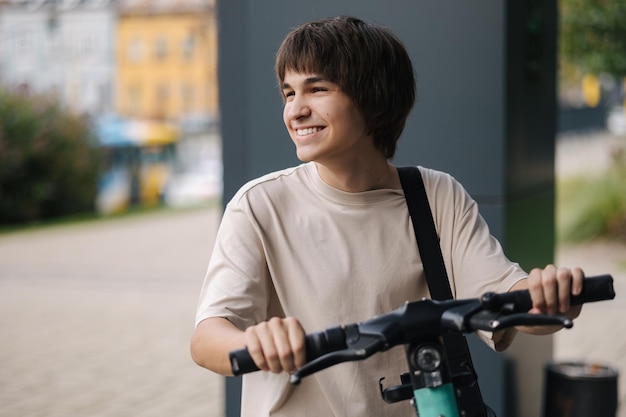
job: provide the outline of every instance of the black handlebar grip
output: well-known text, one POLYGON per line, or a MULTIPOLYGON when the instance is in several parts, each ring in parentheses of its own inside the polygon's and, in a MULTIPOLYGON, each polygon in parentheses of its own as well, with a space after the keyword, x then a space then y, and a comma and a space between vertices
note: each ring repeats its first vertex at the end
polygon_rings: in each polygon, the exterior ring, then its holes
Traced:
MULTIPOLYGON (((570 301, 572 305, 579 305, 584 303, 615 299, 615 294, 612 275, 606 274, 604 275, 592 276, 584 278, 583 289, 580 295, 571 297, 570 301)), ((516 312, 526 312, 532 308, 532 301, 529 293, 526 289, 503 294, 495 295, 500 297, 499 304, 506 304, 510 303, 515 306, 516 312)))
POLYGON ((601 301, 615 299, 615 293, 613 283, 613 277, 608 274, 590 277, 589 277, 584 280, 582 293, 578 296, 573 296, 570 302, 574 305, 579 305, 584 303, 601 301))
MULTIPOLYGON (((333 327, 320 332, 307 334, 305 338, 305 345, 307 361, 308 362, 318 357, 330 352, 346 348, 345 333, 342 327, 333 327)), ((233 373, 236 376, 251 372, 258 371, 259 369, 251 357, 247 349, 243 348, 229 352, 229 356, 233 373)))

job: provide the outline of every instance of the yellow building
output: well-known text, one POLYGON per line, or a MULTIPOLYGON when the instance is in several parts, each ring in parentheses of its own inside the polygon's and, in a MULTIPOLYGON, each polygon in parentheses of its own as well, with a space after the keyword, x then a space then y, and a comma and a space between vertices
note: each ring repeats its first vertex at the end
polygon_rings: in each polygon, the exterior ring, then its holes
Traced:
POLYGON ((116 45, 116 111, 119 115, 133 118, 165 120, 177 122, 196 120, 215 120, 218 113, 217 68, 217 35, 214 0, 174 0, 166 2, 151 0, 124 0, 118 2, 118 23, 116 45))

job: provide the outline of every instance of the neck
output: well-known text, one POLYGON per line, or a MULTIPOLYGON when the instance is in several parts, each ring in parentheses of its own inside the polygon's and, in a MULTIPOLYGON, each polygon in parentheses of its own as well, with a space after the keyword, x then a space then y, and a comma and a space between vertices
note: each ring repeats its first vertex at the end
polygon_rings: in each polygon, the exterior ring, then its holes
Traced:
POLYGON ((385 160, 381 162, 364 164, 352 164, 344 163, 337 167, 322 163, 316 162, 318 172, 323 181, 329 185, 337 189, 348 192, 361 192, 382 189, 400 189, 401 185, 399 179, 396 168, 385 160))

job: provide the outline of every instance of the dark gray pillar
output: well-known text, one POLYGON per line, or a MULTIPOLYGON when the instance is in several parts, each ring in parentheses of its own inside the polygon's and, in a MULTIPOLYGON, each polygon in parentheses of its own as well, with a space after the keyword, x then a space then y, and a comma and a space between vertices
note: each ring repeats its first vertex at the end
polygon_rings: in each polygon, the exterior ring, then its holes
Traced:
MULTIPOLYGON (((293 146, 282 123, 282 105, 273 71, 274 54, 285 34, 297 24, 314 19, 342 14, 352 15, 388 26, 403 40, 413 59, 418 83, 418 102, 408 122, 395 163, 399 165, 419 164, 449 172, 462 182, 477 201, 495 236, 502 241, 511 258, 522 261, 522 265, 540 265, 552 259, 553 231, 553 156, 555 115, 554 66, 555 1, 526 0, 502 2, 399 0, 389 3, 372 0, 322 0, 306 3, 283 0, 218 0, 219 50, 219 80, 224 160, 224 202, 228 201, 245 181, 268 172, 297 164, 293 146)), ((524 417, 534 415, 507 410, 505 391, 512 386, 506 383, 507 358, 470 341, 485 397, 500 417, 524 417)), ((227 417, 239 416, 239 379, 227 379, 227 417)), ((537 397, 518 397, 519 403, 538 403, 537 397)), ((528 384, 513 375, 516 386, 528 384)), ((532 384, 542 371, 538 365, 532 384)), ((551 345, 539 350, 546 353, 551 345)), ((515 359, 524 352, 514 352, 515 359)))
MULTIPOLYGON (((506 112, 506 192, 504 245, 509 256, 517 261, 527 270, 553 262, 555 241, 554 236, 554 167, 557 105, 556 96, 556 74, 557 2, 537 0, 515 1, 508 1, 506 112)), ((513 368, 517 385, 511 389, 510 406, 516 410, 516 416, 529 417, 541 415, 542 381, 543 365, 552 358, 553 346, 553 337, 536 337, 520 334, 507 354, 515 359, 513 368)))

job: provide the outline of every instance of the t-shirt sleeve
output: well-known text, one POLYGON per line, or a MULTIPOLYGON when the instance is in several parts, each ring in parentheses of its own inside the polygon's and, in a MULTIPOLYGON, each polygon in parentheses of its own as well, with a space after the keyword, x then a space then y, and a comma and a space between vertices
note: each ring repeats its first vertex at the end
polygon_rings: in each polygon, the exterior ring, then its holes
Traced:
POLYGON ((196 324, 209 317, 225 317, 241 330, 266 319, 269 291, 269 275, 259 231, 255 224, 251 211, 243 198, 229 202, 226 208, 216 238, 215 244, 202 287, 196 315, 196 324))

